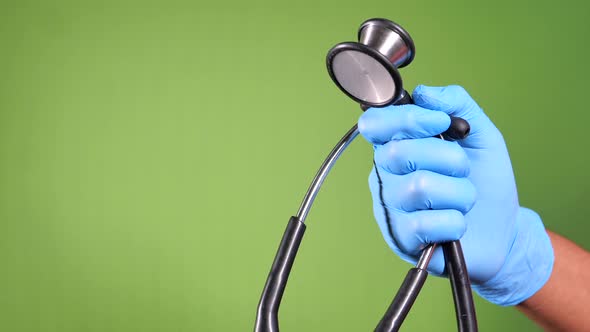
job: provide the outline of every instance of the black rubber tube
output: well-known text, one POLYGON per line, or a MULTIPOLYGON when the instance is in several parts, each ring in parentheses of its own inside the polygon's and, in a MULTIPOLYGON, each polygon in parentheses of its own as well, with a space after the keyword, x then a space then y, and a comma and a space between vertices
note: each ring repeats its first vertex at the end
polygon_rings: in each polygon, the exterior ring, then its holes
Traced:
POLYGON ((446 266, 450 281, 452 290, 457 322, 458 331, 463 332, 477 332, 478 330, 475 308, 470 282, 460 242, 454 241, 442 245, 446 266))
MULTIPOLYGON (((452 291, 458 329, 461 332, 477 332, 478 330, 475 308, 469 279, 459 240, 442 244, 443 251, 452 291)), ((401 327, 407 315, 415 301, 428 275, 427 271, 417 268, 412 268, 408 272, 395 297, 381 320, 377 326, 374 332, 397 332, 401 327)))
POLYGON ((379 332, 398 331, 414 303, 428 276, 428 272, 418 268, 411 268, 408 272, 395 297, 381 320, 375 329, 375 332, 379 332))
POLYGON ((274 260, 259 302, 254 331, 257 332, 279 332, 278 316, 278 312, 280 304, 289 275, 291 269, 306 228, 305 224, 295 217, 291 217, 288 223, 274 260))

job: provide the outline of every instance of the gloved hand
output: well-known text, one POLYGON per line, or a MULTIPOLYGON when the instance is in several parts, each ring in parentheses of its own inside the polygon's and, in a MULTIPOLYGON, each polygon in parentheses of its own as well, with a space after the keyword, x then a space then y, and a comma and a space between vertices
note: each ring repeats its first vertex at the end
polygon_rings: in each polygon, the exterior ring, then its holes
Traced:
MULTIPOLYGON (((481 109, 461 86, 438 87, 418 86, 413 93, 415 105, 408 105, 369 109, 360 117, 358 125, 360 133, 374 146, 374 167, 368 180, 374 203, 374 214, 385 239, 394 252, 407 261, 415 264, 423 248, 429 244, 461 239, 467 267, 474 288, 483 298, 500 305, 515 305, 529 298, 545 284, 551 273, 554 259, 552 246, 539 216, 531 210, 519 206, 516 187, 509 157, 502 135, 481 109), (461 117, 471 124, 471 133, 466 139, 456 142, 445 141, 432 137, 445 131, 450 125, 449 115, 461 117)), ((429 272, 439 275, 444 275, 444 258, 440 246, 435 252, 428 268, 429 272)))

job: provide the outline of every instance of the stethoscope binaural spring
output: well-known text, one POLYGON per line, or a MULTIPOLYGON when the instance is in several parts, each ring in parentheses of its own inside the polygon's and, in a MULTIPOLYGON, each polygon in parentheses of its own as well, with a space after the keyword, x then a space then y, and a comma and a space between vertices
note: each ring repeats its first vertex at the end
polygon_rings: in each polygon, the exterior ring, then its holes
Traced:
MULTIPOLYGON (((359 28, 358 37, 359 42, 346 42, 336 45, 327 53, 326 64, 331 78, 344 93, 360 104, 362 109, 412 103, 411 96, 404 90, 398 69, 410 64, 415 57, 415 45, 409 34, 399 25, 389 20, 376 18, 365 21, 359 28)), ((279 332, 278 310, 291 268, 306 228, 305 221, 309 211, 322 184, 332 167, 346 148, 359 134, 356 123, 341 139, 323 162, 304 197, 296 216, 291 217, 288 223, 271 268, 257 310, 254 332, 279 332)), ((459 331, 477 332, 477 324, 472 292, 459 240, 441 244, 451 285, 459 331)), ((375 330, 379 332, 398 331, 424 284, 428 274, 426 270, 436 245, 430 245, 424 249, 416 266, 409 270, 396 295, 375 330)), ((458 117, 451 117, 451 124, 448 130, 440 135, 441 139, 457 140, 467 137, 470 128, 468 122, 458 117)))

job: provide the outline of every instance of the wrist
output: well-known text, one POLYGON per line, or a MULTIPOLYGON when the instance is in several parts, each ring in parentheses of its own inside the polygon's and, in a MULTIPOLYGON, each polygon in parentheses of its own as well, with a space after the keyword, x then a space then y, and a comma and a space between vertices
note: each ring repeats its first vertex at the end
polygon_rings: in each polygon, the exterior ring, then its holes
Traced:
POLYGON ((504 264, 500 270, 494 277, 482 284, 473 286, 474 290, 482 297, 493 303, 504 306, 509 306, 518 304, 529 298, 545 285, 551 274, 554 261, 553 249, 548 235, 538 214, 529 209, 520 207, 518 214, 516 224, 517 229, 515 238, 504 264))

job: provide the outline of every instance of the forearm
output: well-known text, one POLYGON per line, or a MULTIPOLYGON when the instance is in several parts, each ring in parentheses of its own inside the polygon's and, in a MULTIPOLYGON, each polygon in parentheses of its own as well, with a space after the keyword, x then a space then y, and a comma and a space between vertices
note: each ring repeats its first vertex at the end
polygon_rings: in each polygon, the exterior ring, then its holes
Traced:
POLYGON ((546 330, 551 331, 590 331, 590 253, 565 238, 554 233, 548 232, 555 254, 555 260, 552 274, 547 283, 533 296, 516 307, 546 330))

